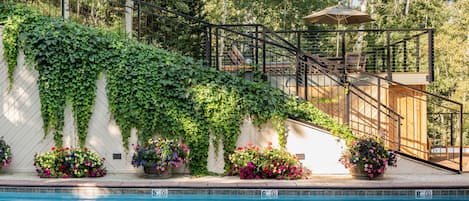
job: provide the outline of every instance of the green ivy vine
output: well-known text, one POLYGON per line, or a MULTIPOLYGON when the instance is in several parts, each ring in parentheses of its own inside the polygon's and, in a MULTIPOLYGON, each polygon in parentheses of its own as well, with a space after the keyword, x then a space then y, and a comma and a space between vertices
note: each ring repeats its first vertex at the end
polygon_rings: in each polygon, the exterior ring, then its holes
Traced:
POLYGON ((33 64, 39 73, 38 85, 45 133, 53 132, 57 146, 61 146, 64 121, 64 109, 68 103, 72 106, 81 145, 85 143, 89 123, 96 95, 96 81, 101 73, 105 74, 107 83, 106 87, 111 114, 121 129, 124 146, 128 148, 128 140, 132 128, 137 128, 139 140, 158 134, 170 138, 183 139, 191 149, 190 170, 192 175, 203 175, 208 173, 206 166, 208 154, 209 136, 213 135, 215 141, 222 140, 225 156, 233 152, 244 118, 252 117, 254 124, 259 126, 271 119, 279 134, 279 141, 282 147, 286 145, 285 119, 289 116, 307 121, 331 130, 332 133, 347 139, 353 136, 347 127, 339 124, 310 104, 285 95, 282 91, 273 88, 267 83, 260 81, 256 82, 248 81, 226 72, 220 72, 213 68, 203 67, 200 62, 168 51, 127 39, 124 34, 112 33, 53 18, 39 16, 33 11, 22 6, 0 5, 0 19, 7 22, 3 34, 6 49, 4 53, 9 65, 9 73, 13 74, 18 50, 23 49, 29 63, 33 64))

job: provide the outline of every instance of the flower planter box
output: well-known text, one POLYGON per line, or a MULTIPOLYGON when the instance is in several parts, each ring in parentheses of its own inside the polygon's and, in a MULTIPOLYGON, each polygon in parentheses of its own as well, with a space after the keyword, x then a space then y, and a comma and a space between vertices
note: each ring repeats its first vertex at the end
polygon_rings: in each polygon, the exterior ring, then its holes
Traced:
POLYGON ((156 179, 167 179, 172 177, 172 168, 170 168, 165 171, 160 171, 151 167, 144 167, 144 171, 145 175, 147 178, 156 179))

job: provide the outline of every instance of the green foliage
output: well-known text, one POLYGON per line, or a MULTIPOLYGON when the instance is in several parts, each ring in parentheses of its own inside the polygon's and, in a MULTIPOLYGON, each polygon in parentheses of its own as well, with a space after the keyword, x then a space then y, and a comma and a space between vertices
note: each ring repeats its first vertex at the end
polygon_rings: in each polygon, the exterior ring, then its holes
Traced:
POLYGON ((289 108, 288 111, 288 115, 293 118, 309 122, 313 124, 324 128, 331 131, 330 132, 334 135, 344 139, 348 145, 355 137, 349 127, 342 124, 340 124, 336 121, 332 119, 325 113, 321 111, 308 102, 291 98, 287 104, 289 108))
MULTIPOLYGON (((222 139, 225 156, 233 153, 243 119, 250 116, 256 126, 273 119, 279 134, 279 142, 283 147, 286 143, 285 119, 289 116, 300 118, 329 129, 335 134, 347 138, 351 135, 350 130, 340 125, 309 104, 284 95, 282 91, 270 87, 269 83, 248 81, 226 72, 220 72, 213 68, 203 67, 198 61, 148 45, 127 39, 124 34, 120 35, 56 19, 36 16, 33 20, 14 23, 7 26, 18 26, 19 33, 16 48, 22 48, 28 60, 40 74, 38 81, 42 115, 45 133, 54 132, 54 138, 57 146, 61 146, 64 121, 64 109, 68 103, 72 106, 81 145, 85 143, 89 121, 95 101, 96 81, 102 72, 107 80, 107 92, 111 114, 121 129, 124 146, 128 148, 128 140, 132 128, 137 129, 139 139, 147 139, 156 134, 174 139, 181 138, 191 148, 190 161, 190 169, 192 175, 203 175, 208 173, 206 166, 210 133, 213 135, 215 143, 222 139)), ((14 15, 16 9, 23 9, 21 6, 1 11, 14 15)), ((5 32, 3 37, 16 37, 5 32)), ((22 15, 35 15, 32 13, 24 13, 22 15)))
POLYGON ((230 1, 206 0, 204 9, 207 14, 206 18, 209 21, 216 24, 224 23, 222 19, 226 19, 226 24, 265 24, 269 29, 276 30, 292 30, 304 28, 306 24, 301 18, 314 12, 329 6, 337 5, 338 1, 336 0, 321 0, 323 1, 309 0, 296 1, 286 0, 268 0, 260 1, 244 0, 230 1), (224 7, 226 8, 226 12, 224 12, 224 7))
POLYGON ((428 28, 439 27, 444 13, 440 11, 444 4, 444 1, 438 0, 408 0, 404 1, 384 0, 376 0, 368 4, 369 9, 372 13, 372 17, 376 20, 374 23, 368 24, 374 28, 384 29, 387 28, 428 28), (407 8, 407 3, 409 4, 407 8))
POLYGON ((5 23, 5 27, 3 33, 4 55, 7 61, 8 67, 8 71, 9 89, 11 90, 13 83, 13 78, 14 70, 17 64, 18 48, 18 43, 17 39, 20 32, 20 24, 25 23, 32 22, 37 20, 37 11, 32 9, 28 7, 18 7, 13 4, 6 3, 4 4, 0 4, 0 21, 5 23), (12 11, 11 13, 7 11, 12 11))

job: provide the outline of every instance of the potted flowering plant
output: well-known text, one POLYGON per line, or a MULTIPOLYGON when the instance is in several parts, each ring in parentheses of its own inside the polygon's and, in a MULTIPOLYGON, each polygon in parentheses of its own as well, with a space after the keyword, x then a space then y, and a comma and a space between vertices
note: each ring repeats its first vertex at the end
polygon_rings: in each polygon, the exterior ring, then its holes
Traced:
POLYGON ((149 140, 141 145, 137 144, 135 147, 135 152, 132 157, 132 165, 135 167, 144 167, 144 172, 154 177, 159 178, 167 178, 171 176, 173 166, 174 167, 178 167, 182 164, 188 164, 189 156, 189 150, 187 146, 183 143, 179 143, 174 140, 162 138, 150 138, 149 140))
POLYGON ((7 167, 11 164, 12 160, 12 156, 10 147, 5 141, 2 136, 0 139, 0 160, 1 160, 0 164, 0 168, 7 167))
POLYGON ((251 144, 244 147, 240 147, 232 154, 228 156, 229 175, 239 175, 241 179, 262 179, 266 178, 285 179, 297 179, 302 178, 303 171, 297 158, 284 149, 272 148, 271 143, 265 148, 260 148, 251 144))
POLYGON ((36 154, 34 158, 34 166, 36 166, 36 171, 41 178, 68 178, 91 177, 101 177, 106 175, 106 170, 104 166, 104 158, 102 158, 97 154, 90 151, 87 147, 83 148, 71 149, 68 147, 64 148, 60 148, 52 147, 51 151, 44 153, 36 154))
POLYGON ((396 154, 392 151, 385 148, 384 144, 379 139, 373 138, 360 138, 352 141, 348 147, 344 152, 340 160, 343 165, 350 170, 351 175, 358 178, 365 177, 371 179, 382 176, 388 166, 397 166, 397 158, 396 154))

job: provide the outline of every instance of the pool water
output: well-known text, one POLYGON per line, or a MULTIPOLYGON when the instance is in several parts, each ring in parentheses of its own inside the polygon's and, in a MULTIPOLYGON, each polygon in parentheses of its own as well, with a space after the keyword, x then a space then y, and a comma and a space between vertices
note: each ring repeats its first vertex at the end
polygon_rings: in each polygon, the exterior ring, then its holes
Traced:
POLYGON ((434 196, 423 199, 412 196, 349 196, 345 195, 335 196, 331 195, 311 196, 310 195, 304 196, 299 196, 281 195, 274 197, 262 197, 259 195, 186 195, 188 194, 180 195, 170 195, 166 197, 160 197, 149 194, 121 194, 99 195, 78 195, 71 193, 41 193, 19 192, 0 192, 0 201, 28 201, 32 200, 39 201, 49 201, 72 200, 91 201, 122 200, 129 201, 137 200, 135 201, 144 200, 176 200, 180 201, 201 200, 216 201, 239 200, 265 201, 266 200, 289 201, 294 201, 298 200, 303 201, 309 200, 314 201, 369 201, 373 200, 386 201, 393 201, 397 200, 402 201, 430 200, 447 201, 463 200, 465 201, 469 200, 469 196, 434 196))

